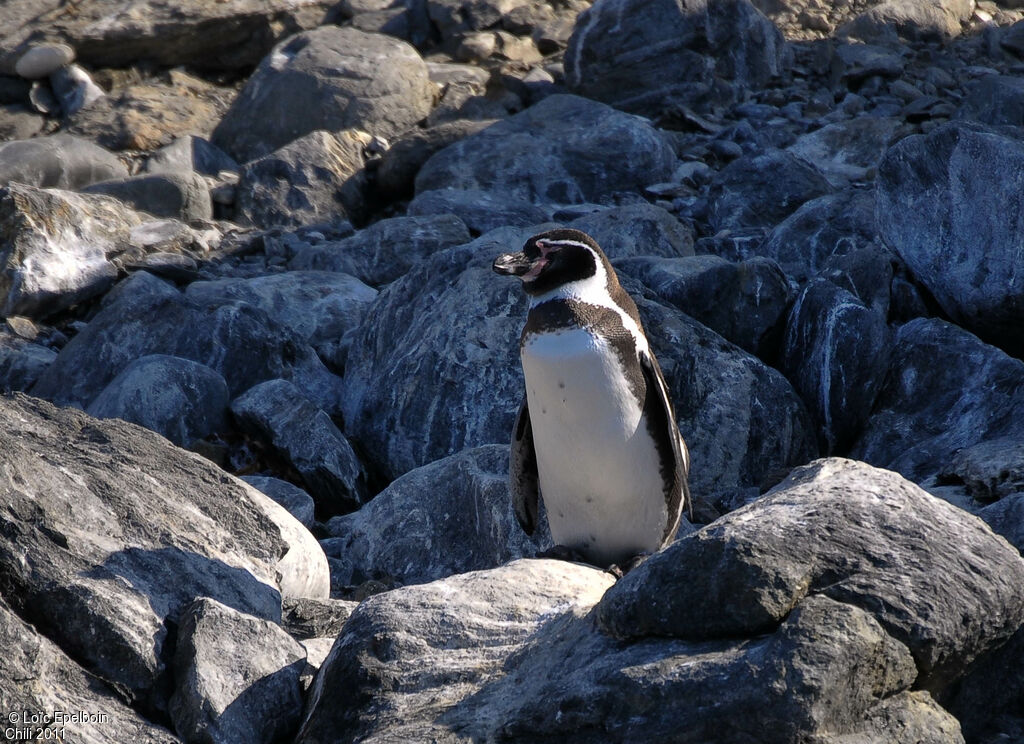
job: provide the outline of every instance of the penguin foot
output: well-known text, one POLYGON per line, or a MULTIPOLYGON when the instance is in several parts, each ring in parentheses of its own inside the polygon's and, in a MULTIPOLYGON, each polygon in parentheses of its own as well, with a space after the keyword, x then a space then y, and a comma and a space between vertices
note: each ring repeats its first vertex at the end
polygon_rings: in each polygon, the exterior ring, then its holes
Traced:
POLYGON ((612 574, 616 579, 620 579, 630 571, 637 567, 647 560, 652 554, 647 552, 643 552, 636 555, 624 562, 619 564, 614 564, 605 569, 606 572, 612 574))
POLYGON ((541 552, 536 555, 537 558, 546 558, 587 564, 591 565, 589 561, 576 549, 565 545, 556 545, 541 552))

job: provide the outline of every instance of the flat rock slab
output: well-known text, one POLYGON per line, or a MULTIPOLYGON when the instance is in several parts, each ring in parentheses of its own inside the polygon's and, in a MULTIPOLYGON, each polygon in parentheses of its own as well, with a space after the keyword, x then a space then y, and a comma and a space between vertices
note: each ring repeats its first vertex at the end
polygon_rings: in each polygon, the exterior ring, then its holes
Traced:
POLYGON ((939 690, 963 672, 978 655, 1005 642, 1024 620, 1024 562, 1016 549, 994 534, 981 520, 934 497, 894 473, 849 460, 828 459, 799 469, 768 495, 672 545, 621 580, 603 599, 598 609, 601 626, 621 637, 669 636, 695 640, 752 635, 772 629, 809 595, 820 595, 864 609, 893 637, 910 648, 918 668, 917 685, 939 690))
POLYGON ((172 628, 182 607, 197 596, 206 596, 256 617, 280 621, 282 595, 325 597, 328 591, 327 560, 311 535, 278 505, 199 456, 179 449, 157 435, 118 420, 98 420, 72 409, 60 409, 38 399, 20 395, 0 398, 0 422, 9 439, 0 453, 0 489, 8 496, 0 545, 0 579, 15 610, 92 673, 114 685, 144 710, 166 710, 170 679, 167 654, 173 642, 172 628))

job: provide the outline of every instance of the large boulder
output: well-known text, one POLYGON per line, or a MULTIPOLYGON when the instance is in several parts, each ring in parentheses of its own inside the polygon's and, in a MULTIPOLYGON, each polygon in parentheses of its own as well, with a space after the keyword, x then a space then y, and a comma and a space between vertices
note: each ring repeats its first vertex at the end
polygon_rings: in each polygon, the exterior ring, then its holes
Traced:
POLYGON ((1024 620, 1024 563, 1018 551, 990 530, 981 520, 931 495, 896 474, 853 461, 834 458, 799 469, 765 497, 680 540, 633 571, 604 596, 598 608, 600 626, 620 637, 670 636, 694 641, 748 636, 772 630, 809 597, 820 595, 864 610, 914 655, 917 686, 938 691, 964 672, 976 657, 1008 640, 1024 620))
POLYGON ((371 580, 408 584, 426 582, 469 571, 496 567, 513 559, 535 555, 539 548, 550 547, 550 539, 542 528, 531 538, 523 532, 515 517, 508 489, 508 445, 488 445, 467 450, 416 469, 397 479, 358 512, 330 520, 326 528, 331 537, 320 542, 331 561, 332 582, 353 586, 371 580))
POLYGON ((130 246, 130 230, 143 222, 143 217, 112 197, 80 194, 54 189, 40 189, 15 182, 0 190, 0 315, 24 315, 32 317, 44 317, 100 294, 112 285, 119 272, 110 259, 130 246))
POLYGON ((960 35, 964 24, 971 19, 974 6, 970 0, 885 0, 861 13, 838 29, 841 35, 869 41, 893 41, 897 35, 912 40, 941 41, 960 35))
POLYGON ((320 407, 333 412, 337 407, 340 381, 326 369, 311 347, 296 333, 259 308, 244 302, 229 302, 212 307, 192 301, 170 285, 141 272, 116 287, 105 307, 64 347, 34 385, 31 393, 65 405, 88 406, 125 367, 140 357, 159 353, 183 358, 209 366, 225 379, 231 396, 237 396, 255 384, 269 379, 284 378, 297 382, 320 407))
POLYGON ((0 583, 14 610, 93 674, 115 686, 121 695, 146 710, 166 710, 171 680, 169 661, 178 613, 197 596, 207 596, 244 613, 279 622, 282 596, 326 597, 329 587, 326 558, 312 536, 277 504, 197 455, 178 449, 156 434, 118 420, 99 420, 72 409, 60 409, 38 399, 18 395, 0 398, 0 421, 6 437, 0 456, 0 487, 7 499, 0 535, 0 583))
POLYGON ((598 201, 618 191, 636 190, 650 184, 670 180, 677 159, 667 139, 647 122, 597 102, 574 96, 552 95, 524 111, 444 148, 426 162, 416 177, 416 192, 448 188, 505 192, 535 203, 576 203, 598 201))
POLYGON ((346 129, 360 129, 387 139, 406 130, 429 113, 434 98, 425 63, 410 45, 390 37, 332 25, 298 34, 280 43, 264 58, 214 132, 212 141, 242 163, 263 156, 314 130, 340 131, 346 129))
POLYGON ((1016 280, 1020 261, 1020 246, 1024 238, 1024 225, 1015 211, 1005 207, 1024 199, 1024 185, 1017 179, 998 176, 1024 169, 1024 143, 965 122, 953 122, 924 135, 908 137, 890 149, 880 164, 876 190, 878 226, 883 239, 905 262, 918 280, 925 285, 950 318, 985 339, 1015 353, 1024 353, 1024 338, 1019 331, 1024 320, 1024 285, 1016 280))
POLYGON ((92 183, 129 176, 127 168, 114 154, 87 140, 66 134, 56 134, 25 140, 8 141, 0 144, 0 185, 5 186, 14 181, 39 188, 56 188, 74 190, 92 183))
POLYGON ((904 325, 894 334, 889 369, 865 429, 852 450, 853 456, 897 471, 919 483, 944 471, 957 451, 983 441, 1012 436, 1024 439, 1024 363, 981 341, 970 333, 939 319, 916 319, 904 325))
POLYGON ((823 741, 846 735, 850 740, 933 743, 962 741, 956 721, 923 692, 910 692, 916 672, 912 655, 865 610, 823 597, 809 597, 772 633, 710 643, 651 638, 625 643, 600 632, 592 608, 609 584, 607 575, 578 564, 521 560, 493 570, 465 574, 372 597, 355 609, 313 686, 306 720, 297 741, 303 744, 341 739, 367 741, 468 741, 665 742, 750 741, 768 742, 823 741))
POLYGON ((599 0, 579 16, 565 55, 566 80, 571 91, 628 110, 655 116, 673 100, 690 105, 727 104, 743 97, 743 91, 761 88, 788 65, 787 45, 778 29, 746 0, 599 0))

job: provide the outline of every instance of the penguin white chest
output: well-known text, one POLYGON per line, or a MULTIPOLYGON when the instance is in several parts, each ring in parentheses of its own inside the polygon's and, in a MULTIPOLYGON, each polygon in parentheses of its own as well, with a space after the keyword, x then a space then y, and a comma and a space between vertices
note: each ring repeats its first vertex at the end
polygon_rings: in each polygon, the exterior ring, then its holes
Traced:
POLYGON ((525 340, 521 355, 534 439, 540 489, 555 542, 574 548, 596 563, 604 565, 624 561, 640 552, 658 550, 665 533, 667 509, 657 449, 648 428, 634 382, 632 388, 624 364, 637 364, 636 360, 623 360, 605 339, 581 328, 532 335, 525 340))

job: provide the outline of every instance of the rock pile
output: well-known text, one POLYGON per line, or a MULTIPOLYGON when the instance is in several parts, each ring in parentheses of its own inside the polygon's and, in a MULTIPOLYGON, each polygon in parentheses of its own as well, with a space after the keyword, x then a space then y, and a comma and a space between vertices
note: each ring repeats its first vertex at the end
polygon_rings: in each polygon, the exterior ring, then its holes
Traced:
POLYGON ((56 734, 58 709, 98 714, 62 725, 69 740, 107 742, 541 741, 991 742, 1024 738, 1024 446, 1024 290, 1021 249, 1024 149, 1024 9, 992 0, 888 0, 830 4, 792 0, 408 0, 204 2, 9 0, 0 32, 0 378, 0 713, 31 713, 56 734), (490 273, 491 259, 556 223, 584 230, 599 240, 640 309, 692 453, 693 518, 675 543, 620 580, 582 565, 534 558, 551 537, 519 531, 507 495, 508 436, 523 392, 516 345, 526 305, 521 291, 490 273))

